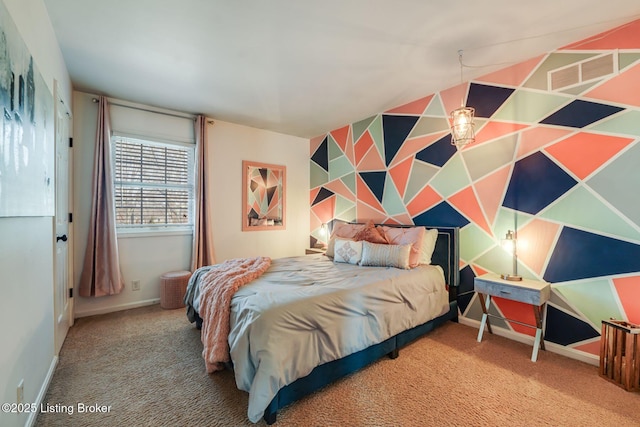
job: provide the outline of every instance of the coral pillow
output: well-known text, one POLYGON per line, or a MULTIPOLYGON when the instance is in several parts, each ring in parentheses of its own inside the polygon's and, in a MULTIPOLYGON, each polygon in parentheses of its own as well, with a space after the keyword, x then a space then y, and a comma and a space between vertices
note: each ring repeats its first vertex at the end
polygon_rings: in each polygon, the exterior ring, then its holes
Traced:
POLYGON ((354 235, 354 240, 359 241, 363 240, 371 243, 382 244, 389 244, 382 230, 376 227, 372 220, 369 220, 362 230, 357 232, 355 236, 354 235))
POLYGON ((411 248, 409 262, 411 268, 415 267, 420 264, 423 241, 426 231, 424 227, 393 227, 383 226, 382 228, 389 244, 398 245, 411 244, 411 248))

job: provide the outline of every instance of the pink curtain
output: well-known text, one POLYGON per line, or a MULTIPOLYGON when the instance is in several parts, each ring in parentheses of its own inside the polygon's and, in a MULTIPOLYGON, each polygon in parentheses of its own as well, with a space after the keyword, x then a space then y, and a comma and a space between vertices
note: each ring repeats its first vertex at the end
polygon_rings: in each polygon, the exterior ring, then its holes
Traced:
POLYGON ((80 295, 86 297, 95 297, 118 294, 124 287, 124 282, 120 270, 115 221, 115 212, 110 141, 111 133, 107 98, 102 95, 99 99, 99 106, 98 123, 96 137, 96 149, 94 158, 93 189, 90 226, 79 290, 80 295))
POLYGON ((193 272, 198 268, 203 266, 215 264, 215 259, 213 242, 212 225, 210 217, 210 210, 207 201, 207 173, 208 169, 206 165, 208 153, 208 132, 207 128, 209 124, 207 118, 202 115, 196 117, 195 126, 196 147, 195 170, 195 204, 194 227, 192 251, 191 271, 193 272))

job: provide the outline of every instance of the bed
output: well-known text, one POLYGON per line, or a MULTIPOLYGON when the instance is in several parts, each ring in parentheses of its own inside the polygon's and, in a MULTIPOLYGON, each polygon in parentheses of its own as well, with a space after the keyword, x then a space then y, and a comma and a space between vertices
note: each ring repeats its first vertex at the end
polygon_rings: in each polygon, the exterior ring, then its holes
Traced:
MULTIPOLYGON (((238 388, 249 392, 248 418, 254 423, 263 418, 267 424, 274 424, 279 409, 346 375, 356 371, 386 355, 397 358, 401 347, 449 320, 457 321, 456 289, 458 285, 458 228, 429 226, 438 230, 430 265, 421 265, 407 270, 389 267, 363 266, 338 263, 323 255, 310 255, 273 260, 269 268, 259 277, 238 289, 234 294, 230 305, 230 327, 228 340, 231 358, 228 368, 233 369, 238 388)), ((190 281, 185 299, 189 319, 201 327, 203 321, 198 312, 198 280, 208 271, 205 267, 196 271, 190 281)))

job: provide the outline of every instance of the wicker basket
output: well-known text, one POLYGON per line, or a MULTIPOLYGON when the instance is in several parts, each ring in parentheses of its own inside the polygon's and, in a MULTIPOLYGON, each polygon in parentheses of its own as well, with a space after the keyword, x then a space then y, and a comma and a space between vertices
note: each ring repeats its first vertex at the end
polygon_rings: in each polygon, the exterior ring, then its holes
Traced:
POLYGON ((185 306, 183 301, 189 279, 191 276, 191 271, 173 271, 165 273, 160 276, 161 282, 161 293, 160 304, 163 309, 174 309, 181 308, 185 306))

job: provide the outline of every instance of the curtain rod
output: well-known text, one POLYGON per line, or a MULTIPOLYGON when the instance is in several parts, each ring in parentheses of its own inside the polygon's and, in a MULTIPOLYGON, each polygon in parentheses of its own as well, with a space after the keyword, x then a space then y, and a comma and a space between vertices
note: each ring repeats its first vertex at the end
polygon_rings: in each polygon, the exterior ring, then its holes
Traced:
MULTIPOLYGON (((127 108, 158 114, 174 117, 186 119, 190 119, 194 121, 197 119, 194 116, 186 113, 183 115, 165 112, 128 105, 115 102, 109 100, 109 105, 117 106, 127 108)), ((99 102, 98 98, 93 97, 92 100, 93 103, 97 103, 99 102)), ((208 125, 216 123, 212 120, 207 120, 208 125)))

